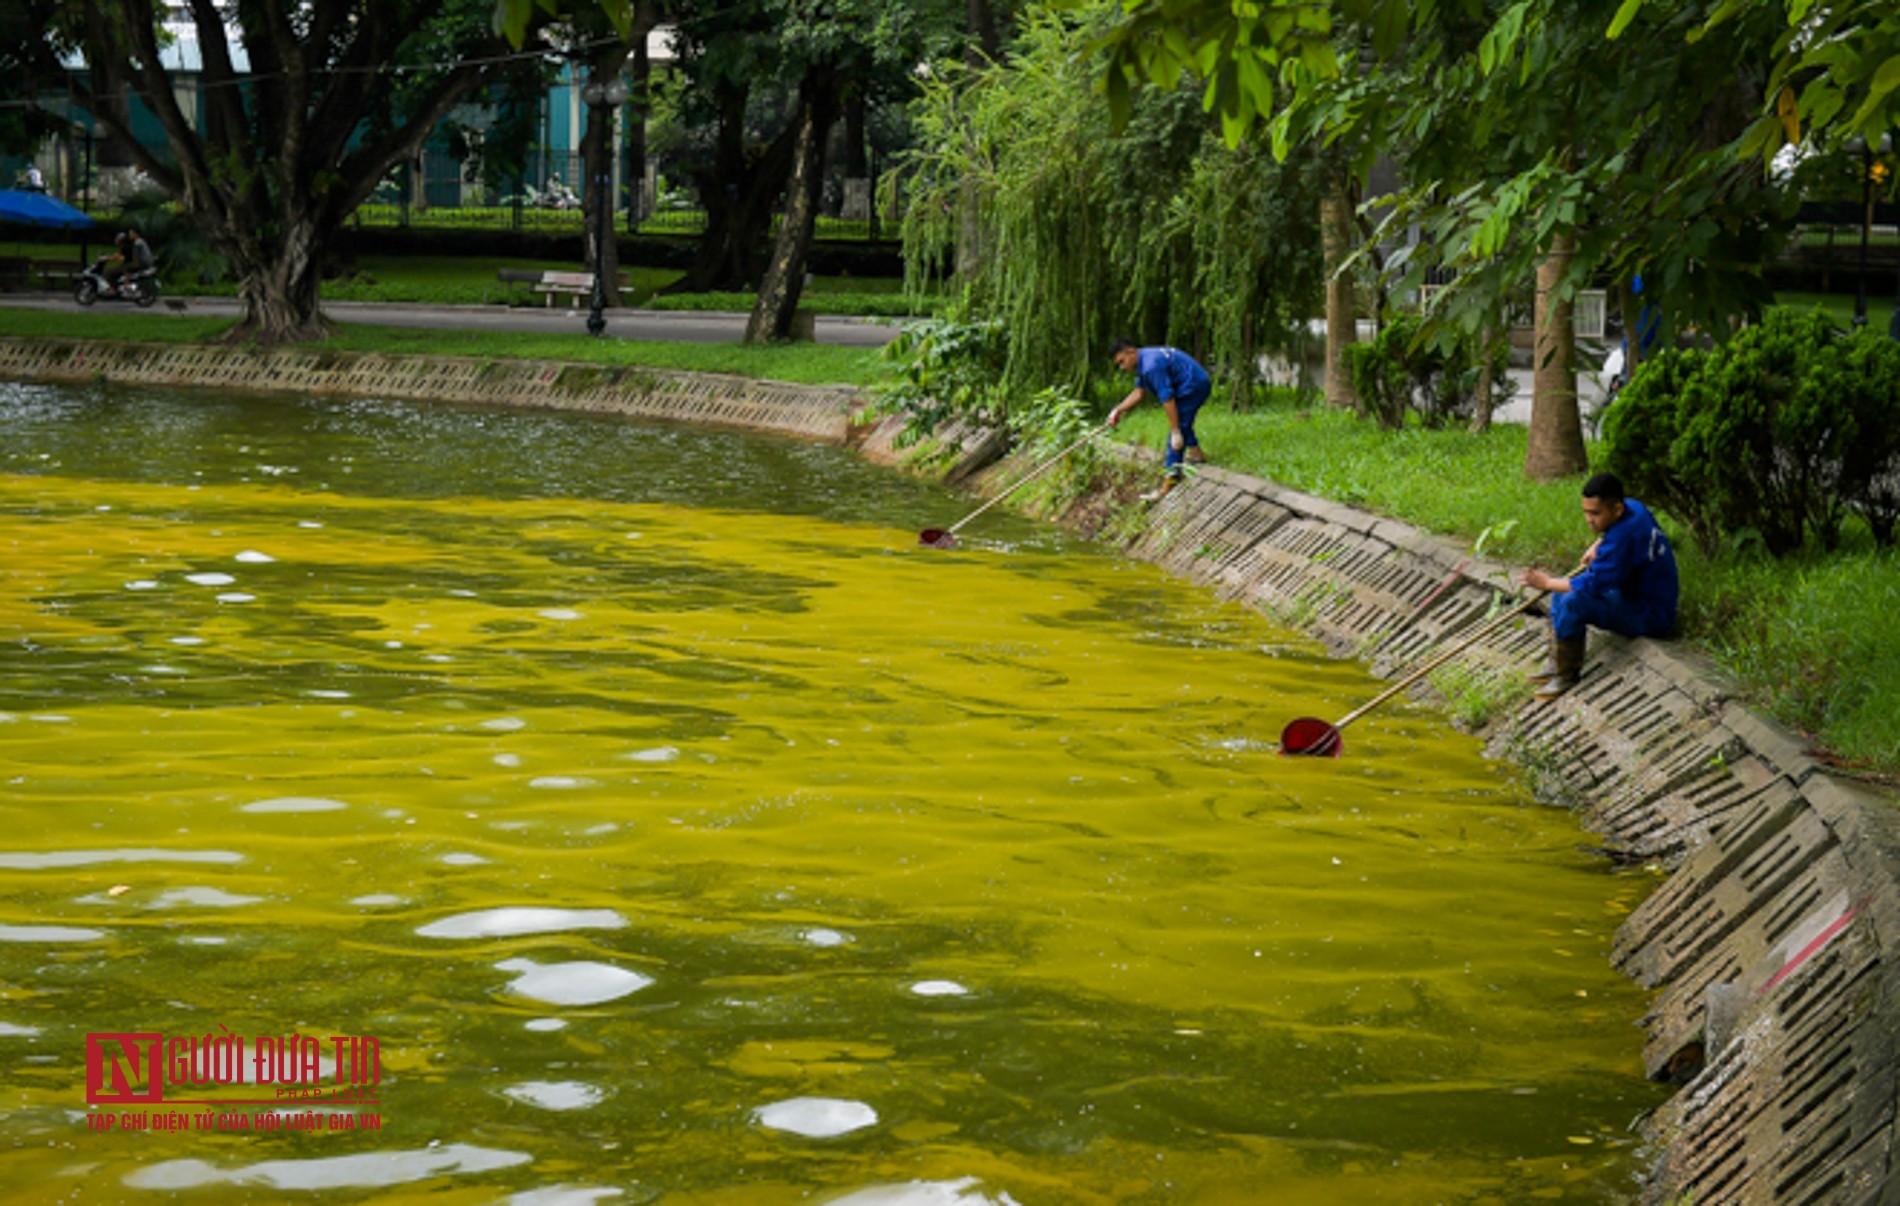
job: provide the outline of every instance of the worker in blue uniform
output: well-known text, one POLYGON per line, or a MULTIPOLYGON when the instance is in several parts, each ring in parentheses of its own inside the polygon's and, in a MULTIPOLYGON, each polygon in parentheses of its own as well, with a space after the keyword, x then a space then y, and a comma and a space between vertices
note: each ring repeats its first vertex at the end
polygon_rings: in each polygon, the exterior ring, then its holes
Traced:
POLYGON ((1670 541, 1642 502, 1626 497, 1621 481, 1614 474, 1600 473, 1588 479, 1582 490, 1582 508, 1587 523, 1597 538, 1583 556, 1584 569, 1571 577, 1557 577, 1536 568, 1526 569, 1519 578, 1525 585, 1551 594, 1552 647, 1549 662, 1533 679, 1537 682, 1536 699, 1552 700, 1576 684, 1585 659, 1587 627, 1593 626, 1633 638, 1667 636, 1676 628, 1679 588, 1677 564, 1670 541))
POLYGON ((1169 420, 1168 447, 1164 458, 1165 476, 1161 488, 1142 497, 1151 501, 1165 495, 1181 480, 1183 461, 1202 463, 1205 459, 1194 431, 1194 418, 1211 393, 1212 381, 1206 370, 1188 354, 1172 347, 1138 347, 1128 340, 1116 340, 1111 346, 1111 358, 1122 372, 1135 374, 1135 388, 1107 415, 1107 423, 1114 427, 1148 395, 1160 402, 1169 420))

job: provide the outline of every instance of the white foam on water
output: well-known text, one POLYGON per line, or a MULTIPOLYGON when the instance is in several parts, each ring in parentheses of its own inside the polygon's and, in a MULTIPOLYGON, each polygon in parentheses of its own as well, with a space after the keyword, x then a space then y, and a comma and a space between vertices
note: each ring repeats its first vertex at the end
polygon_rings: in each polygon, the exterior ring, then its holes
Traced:
POLYGON ((75 927, 41 925, 37 926, 22 926, 0 925, 0 942, 39 944, 48 944, 95 941, 107 937, 104 931, 75 927))
POLYGON ((237 811, 256 814, 333 812, 346 809, 348 805, 344 802, 327 798, 291 796, 272 798, 241 805, 237 811))
POLYGON ((549 1111, 564 1111, 589 1108, 604 1099, 607 1094, 601 1087, 580 1081, 531 1081, 509 1086, 501 1091, 505 1096, 549 1111))
POLYGON ((652 984, 654 979, 643 974, 596 961, 575 961, 543 965, 527 958, 516 958, 494 964, 498 970, 519 973, 506 987, 510 993, 552 1005, 575 1006, 598 1004, 628 996, 652 984))
POLYGON ((800 1135, 809 1138, 831 1138, 874 1125, 879 1120, 876 1111, 867 1104, 852 1100, 815 1097, 800 1097, 759 1107, 754 1112, 755 1119, 766 1128, 800 1135))
POLYGON ((453 1143, 408 1150, 378 1151, 304 1159, 281 1159, 221 1167, 199 1159, 170 1160, 135 1169, 123 1179, 129 1187, 146 1190, 181 1190, 223 1185, 302 1191, 384 1188, 450 1175, 483 1173, 533 1162, 528 1153, 453 1143))
POLYGON ((162 909, 184 907, 235 907, 262 902, 267 898, 260 896, 248 896, 229 893, 215 887, 194 886, 168 890, 151 899, 144 907, 152 909, 162 909))
POLYGON ((584 910, 544 907, 515 906, 490 909, 452 915, 418 928, 417 933, 425 937, 463 939, 515 936, 589 929, 617 929, 626 927, 626 920, 613 910, 598 909, 584 910))
POLYGON ((978 1190, 980 1180, 974 1177, 966 1177, 951 1181, 926 1182, 919 1181, 870 1187, 828 1200, 828 1206, 1021 1206, 1008 1192, 999 1192, 994 1198, 978 1190))
POLYGON ((185 580, 194 584, 204 586, 219 586, 235 584, 236 579, 232 575, 220 572, 200 572, 186 575, 185 580))
POLYGON ((235 555, 234 560, 248 564, 264 564, 276 562, 276 558, 268 554, 255 550, 244 550, 235 555))
POLYGON ((918 982, 910 986, 910 990, 913 994, 926 997, 959 996, 968 995, 969 990, 957 982, 949 980, 928 980, 918 982))

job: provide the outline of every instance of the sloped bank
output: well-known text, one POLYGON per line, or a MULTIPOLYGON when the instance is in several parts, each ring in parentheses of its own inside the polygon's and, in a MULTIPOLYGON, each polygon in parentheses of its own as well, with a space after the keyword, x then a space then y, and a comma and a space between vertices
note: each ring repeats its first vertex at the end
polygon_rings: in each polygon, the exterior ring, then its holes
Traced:
MULTIPOLYGON (((1631 977, 1657 990, 1644 1057, 1652 1075, 1683 1086, 1648 1124, 1663 1153, 1648 1192, 1653 1201, 1900 1204, 1895 1162, 1896 1050, 1899 1046, 1900 818, 1891 800, 1824 773, 1793 738, 1742 709, 1714 670, 1677 646, 1593 638, 1591 668, 1578 688, 1553 705, 1528 705, 1489 724, 1488 747, 1528 765, 1616 851, 1675 864, 1676 871, 1618 930, 1614 958, 1631 977)), ((1447 540, 1255 479, 1209 468, 1153 508, 1122 545, 1128 553, 1304 627, 1350 655, 1416 611, 1402 635, 1382 645, 1383 670, 1406 664, 1490 614, 1508 581, 1506 567, 1467 558, 1447 540), (1438 589, 1462 565, 1454 587, 1438 589)), ((200 386, 582 410, 750 429, 838 443, 858 442, 865 456, 894 463, 893 426, 853 428, 856 391, 693 374, 535 362, 0 339, 0 378, 200 386)), ((1543 624, 1534 616, 1477 644, 1453 663, 1469 674, 1521 675, 1542 654, 1543 624)), ((1004 480, 993 434, 958 434, 942 469, 947 479, 1004 480)), ((1055 518, 1095 536, 1116 509, 1100 494, 1073 501, 1055 518)))
MULTIPOLYGON (((1655 993, 1644 1057, 1650 1076, 1681 1088, 1646 1124, 1662 1154, 1645 1194, 1652 1202, 1825 1204, 1900 1203, 1895 1137, 1900 1018, 1900 814, 1892 798, 1824 772, 1795 737, 1747 711, 1717 668, 1678 645, 1592 635, 1590 667, 1578 687, 1553 704, 1523 703, 1483 729, 1489 751, 1530 767, 1544 794, 1566 802, 1617 857, 1666 863, 1674 872, 1617 930, 1613 958, 1622 970, 1655 993)), ((1511 582, 1508 567, 1466 556, 1457 545, 1408 526, 1238 474, 1207 468, 1152 508, 1134 536, 1117 539, 1126 552, 1315 633, 1342 655, 1358 655, 1403 620, 1406 628, 1381 646, 1376 670, 1389 675, 1491 618, 1511 582)), ((1531 613, 1452 660, 1451 672, 1500 682, 1533 669, 1546 649, 1547 617, 1531 613)), ((1075 500, 1052 518, 1097 536, 1117 507, 1098 495, 1075 500)), ((969 473, 983 446, 969 439, 955 472, 969 473)), ((976 480, 1014 480, 992 468, 976 480)))

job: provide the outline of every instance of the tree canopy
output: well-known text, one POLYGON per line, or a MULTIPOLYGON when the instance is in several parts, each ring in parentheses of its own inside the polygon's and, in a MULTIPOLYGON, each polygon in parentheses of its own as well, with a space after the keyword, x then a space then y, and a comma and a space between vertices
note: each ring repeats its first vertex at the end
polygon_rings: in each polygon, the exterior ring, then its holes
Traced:
POLYGON ((508 44, 492 27, 492 10, 480 0, 240 0, 229 6, 201 0, 188 2, 199 59, 196 74, 203 115, 186 109, 169 71, 164 5, 151 0, 78 0, 60 7, 55 35, 84 51, 85 73, 71 79, 74 100, 120 140, 147 175, 176 200, 238 272, 242 316, 230 337, 271 343, 317 337, 325 329, 318 305, 320 263, 329 238, 397 163, 411 157, 459 99, 506 64, 508 44), (141 145, 131 127, 129 100, 134 96, 156 119, 166 135, 164 152, 141 145))

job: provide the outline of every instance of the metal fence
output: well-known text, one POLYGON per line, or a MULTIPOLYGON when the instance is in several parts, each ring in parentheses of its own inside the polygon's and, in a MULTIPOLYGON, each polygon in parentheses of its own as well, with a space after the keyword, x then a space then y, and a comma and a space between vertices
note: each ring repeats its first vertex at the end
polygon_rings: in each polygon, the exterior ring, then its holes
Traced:
MULTIPOLYGON (((579 234, 584 222, 579 186, 584 177, 582 158, 577 152, 537 152, 531 155, 521 178, 496 188, 482 181, 460 161, 441 151, 430 150, 396 170, 352 216, 351 223, 360 228, 413 228, 579 234)), ((621 228, 643 234, 697 235, 705 230, 707 216, 688 192, 668 188, 651 161, 638 181, 631 181, 627 163, 615 164, 614 205, 621 228)), ((882 215, 871 204, 871 181, 846 179, 833 185, 827 212, 820 214, 815 235, 820 239, 871 240, 896 236, 898 225, 894 201, 882 215)))

